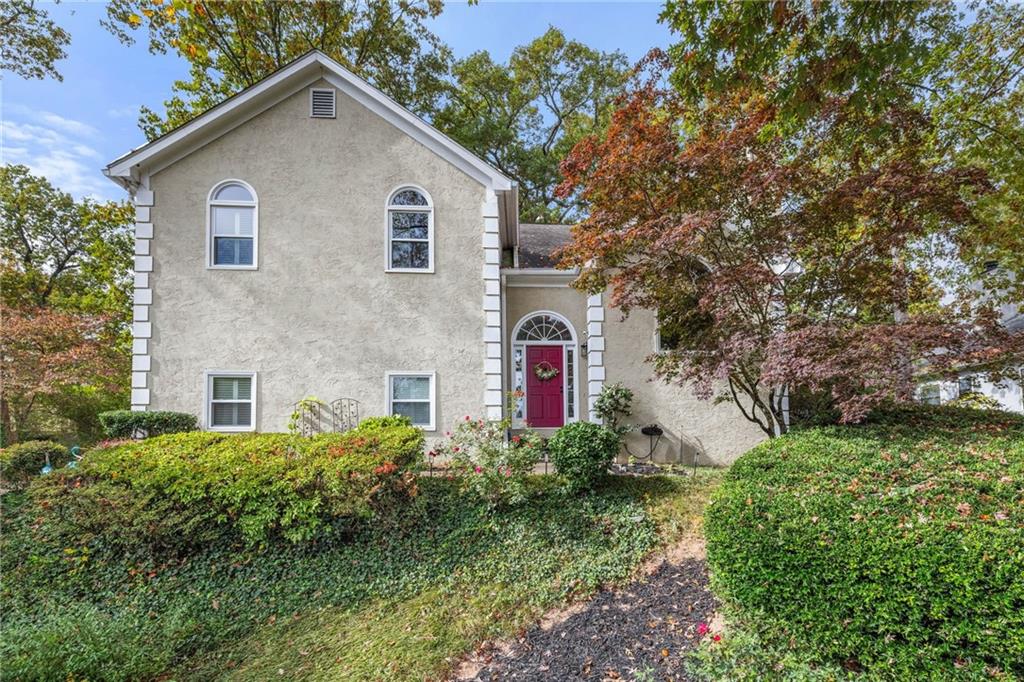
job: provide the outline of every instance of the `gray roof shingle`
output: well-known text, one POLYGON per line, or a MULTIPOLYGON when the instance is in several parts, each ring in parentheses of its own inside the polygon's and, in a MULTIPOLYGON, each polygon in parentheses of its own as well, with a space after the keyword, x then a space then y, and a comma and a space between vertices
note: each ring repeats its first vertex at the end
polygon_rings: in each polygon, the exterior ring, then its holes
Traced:
POLYGON ((554 268, 558 261, 552 256, 553 252, 571 241, 570 225, 556 225, 520 223, 519 228, 519 268, 554 268))

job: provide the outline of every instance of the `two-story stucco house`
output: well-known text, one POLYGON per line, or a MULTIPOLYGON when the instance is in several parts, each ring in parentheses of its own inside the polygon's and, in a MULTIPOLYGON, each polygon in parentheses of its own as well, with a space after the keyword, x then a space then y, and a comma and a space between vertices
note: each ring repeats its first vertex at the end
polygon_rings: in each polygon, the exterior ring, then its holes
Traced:
MULTIPOLYGON (((549 252, 569 238, 568 227, 518 224, 516 184, 501 173, 321 53, 312 52, 173 131, 113 161, 104 172, 130 192, 137 207, 132 408, 196 412, 206 430, 284 431, 296 403, 306 396, 358 399, 363 415, 402 413, 436 437, 465 415, 501 417, 507 392, 520 388, 526 395, 515 407, 514 423, 549 430, 575 420, 594 420, 593 403, 606 382, 622 382, 635 391, 634 422, 658 424, 666 434, 657 444, 657 458, 728 462, 762 437, 729 406, 698 401, 685 389, 655 381, 646 358, 658 349, 654 314, 636 313, 623 322, 600 295, 588 297, 569 287, 575 273, 555 269, 549 252)), ((646 456, 651 441, 636 433, 631 448, 646 456)))

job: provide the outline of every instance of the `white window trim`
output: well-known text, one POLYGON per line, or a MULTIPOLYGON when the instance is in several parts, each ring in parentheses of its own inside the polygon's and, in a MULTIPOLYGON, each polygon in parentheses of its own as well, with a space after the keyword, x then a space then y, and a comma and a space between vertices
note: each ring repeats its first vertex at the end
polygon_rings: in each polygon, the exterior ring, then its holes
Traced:
POLYGON ((259 255, 259 201, 257 193, 247 182, 237 179, 226 179, 215 184, 209 193, 206 203, 206 269, 227 270, 257 270, 259 255), (212 214, 214 206, 230 206, 253 207, 253 265, 238 265, 216 264, 214 262, 212 214), (213 199, 217 191, 229 184, 238 184, 246 188, 254 198, 253 202, 237 201, 222 201, 213 199))
POLYGON ((526 356, 528 346, 549 346, 562 345, 563 409, 563 420, 566 425, 580 420, 579 399, 581 364, 581 354, 577 334, 573 325, 565 316, 550 310, 537 310, 523 316, 514 327, 511 336, 512 351, 509 356, 510 379, 509 384, 515 390, 515 354, 517 348, 522 348, 524 368, 524 381, 522 389, 523 415, 522 420, 515 416, 516 408, 513 404, 512 424, 513 428, 523 428, 528 423, 529 417, 526 405, 527 401, 526 356), (547 315, 555 318, 565 324, 571 336, 571 340, 516 340, 522 326, 530 319, 542 315, 547 315), (572 392, 569 391, 568 378, 568 363, 567 352, 570 347, 573 351, 574 368, 572 392), (570 406, 573 414, 571 419, 568 414, 570 406), (568 398, 571 392, 572 398, 571 406, 568 398))
MULTIPOLYGON (((240 370, 204 370, 204 377, 204 428, 209 431, 230 433, 255 432, 257 419, 257 372, 240 370), (213 426, 212 411, 212 383, 214 378, 221 377, 242 377, 251 379, 251 409, 252 423, 248 426, 243 427, 237 426, 213 426)), ((243 401, 230 401, 234 402, 245 402, 243 401)))
POLYGON ((337 110, 337 91, 333 88, 310 88, 310 95, 309 99, 310 111, 310 118, 318 118, 335 119, 337 110), (332 111, 330 116, 315 116, 313 108, 314 95, 319 92, 326 92, 332 94, 332 111))
POLYGON ((417 185, 405 183, 395 188, 387 195, 385 207, 385 273, 396 273, 433 274, 435 270, 435 237, 434 206, 431 195, 423 188, 417 185), (425 241, 428 245, 428 268, 400 268, 392 267, 391 254, 392 239, 391 216, 392 211, 401 212, 428 212, 428 238, 424 240, 398 240, 402 241, 425 241), (396 194, 407 189, 414 190, 422 194, 427 202, 427 207, 393 207, 391 203, 396 194))
POLYGON ((392 378, 397 377, 429 377, 429 401, 417 400, 405 400, 401 402, 430 402, 430 423, 426 425, 413 425, 425 431, 430 432, 437 430, 436 372, 432 371, 389 371, 385 373, 386 389, 385 393, 388 416, 393 416, 393 387, 392 378))

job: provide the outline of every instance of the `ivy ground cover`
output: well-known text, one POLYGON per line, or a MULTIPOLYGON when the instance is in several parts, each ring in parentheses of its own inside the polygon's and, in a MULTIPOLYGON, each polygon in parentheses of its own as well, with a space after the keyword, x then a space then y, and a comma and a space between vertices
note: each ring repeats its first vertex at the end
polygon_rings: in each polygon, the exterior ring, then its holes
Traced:
POLYGON ((188 553, 163 554, 106 547, 100 535, 85 545, 72 545, 39 531, 40 507, 30 492, 3 495, 2 598, 5 610, 0 641, 0 664, 11 679, 296 679, 419 680, 441 676, 481 640, 511 634, 550 607, 627 577, 653 548, 694 527, 717 473, 690 479, 616 479, 571 503, 545 479, 533 479, 528 501, 501 509, 461 493, 453 480, 421 479, 416 496, 355 526, 348 523, 299 543, 282 537, 254 546, 228 527, 188 553))

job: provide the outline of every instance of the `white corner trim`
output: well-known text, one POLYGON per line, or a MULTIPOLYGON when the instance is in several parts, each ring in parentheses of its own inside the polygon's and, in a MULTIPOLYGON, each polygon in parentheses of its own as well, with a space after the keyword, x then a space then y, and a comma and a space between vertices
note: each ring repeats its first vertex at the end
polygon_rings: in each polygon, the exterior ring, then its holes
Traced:
POLYGON ((214 370, 204 370, 203 376, 204 383, 202 415, 203 413, 203 429, 211 431, 233 433, 257 431, 256 426, 258 419, 257 407, 258 391, 258 373, 250 370, 214 370), (246 377, 251 379, 251 424, 246 427, 231 426, 227 427, 212 427, 212 380, 216 377, 246 377))
POLYGON ((136 219, 134 245, 135 267, 133 297, 131 411, 147 411, 151 398, 149 375, 152 367, 150 351, 150 341, 153 331, 153 323, 150 310, 153 300, 150 275, 153 269, 152 240, 154 233, 151 212, 155 197, 153 191, 148 188, 149 176, 142 176, 142 183, 136 190, 132 198, 136 208, 136 219))
POLYGON ((588 350, 587 362, 588 368, 588 420, 597 423, 599 419, 595 409, 595 403, 604 385, 605 375, 605 370, 603 362, 605 347, 605 338, 603 334, 603 322, 605 318, 602 293, 588 296, 587 304, 588 350))
POLYGON ((482 244, 484 263, 482 271, 484 287, 482 299, 483 338, 485 387, 483 401, 487 420, 497 420, 502 418, 504 404, 503 393, 504 381, 503 356, 504 346, 502 321, 504 317, 503 298, 501 294, 500 263, 501 252, 498 231, 499 208, 496 193, 488 188, 481 207, 482 223, 482 244))
POLYGON ((414 425, 426 432, 432 432, 437 430, 437 406, 436 383, 436 372, 432 370, 423 371, 385 371, 385 387, 386 407, 388 415, 393 415, 392 409, 393 405, 393 385, 392 378, 397 377, 429 377, 429 383, 430 424, 425 425, 414 425))

